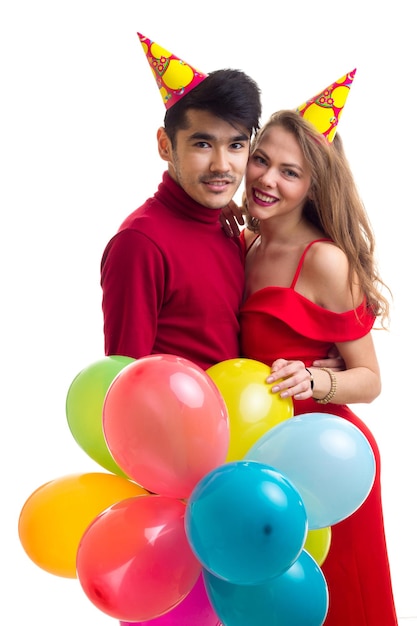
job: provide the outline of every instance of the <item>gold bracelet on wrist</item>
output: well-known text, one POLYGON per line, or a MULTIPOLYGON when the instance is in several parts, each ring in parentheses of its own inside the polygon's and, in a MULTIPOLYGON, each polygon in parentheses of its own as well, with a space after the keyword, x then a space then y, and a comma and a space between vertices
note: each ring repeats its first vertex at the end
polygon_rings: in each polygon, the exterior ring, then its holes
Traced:
POLYGON ((326 404, 330 402, 333 398, 336 392, 337 388, 337 381, 336 377, 334 373, 331 369, 323 367, 324 368, 318 368, 321 370, 327 372, 330 378, 331 382, 331 386, 330 390, 325 397, 321 399, 313 398, 317 403, 322 404, 326 404))

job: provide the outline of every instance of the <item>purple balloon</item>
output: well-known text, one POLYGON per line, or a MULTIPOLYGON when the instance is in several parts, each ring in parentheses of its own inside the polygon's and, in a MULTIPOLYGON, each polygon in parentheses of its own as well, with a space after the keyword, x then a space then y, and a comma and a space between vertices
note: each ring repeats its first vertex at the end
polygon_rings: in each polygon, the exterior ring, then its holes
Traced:
POLYGON ((210 603, 207 595, 202 575, 201 573, 195 585, 190 592, 178 605, 168 612, 162 615, 150 620, 138 622, 132 622, 120 621, 120 626, 197 626, 222 626, 210 603))

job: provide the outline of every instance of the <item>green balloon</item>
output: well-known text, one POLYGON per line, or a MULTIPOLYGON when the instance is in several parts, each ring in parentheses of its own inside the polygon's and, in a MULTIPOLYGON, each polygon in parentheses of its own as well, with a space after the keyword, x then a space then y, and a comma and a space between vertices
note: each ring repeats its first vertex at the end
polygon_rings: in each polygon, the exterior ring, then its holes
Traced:
POLYGON ((115 355, 106 357, 93 363, 85 368, 75 377, 68 390, 66 401, 66 414, 69 427, 74 438, 79 445, 90 457, 104 468, 119 476, 126 477, 125 473, 115 462, 107 445, 104 435, 102 421, 102 413, 105 396, 111 384, 120 371, 136 359, 128 357, 115 355))

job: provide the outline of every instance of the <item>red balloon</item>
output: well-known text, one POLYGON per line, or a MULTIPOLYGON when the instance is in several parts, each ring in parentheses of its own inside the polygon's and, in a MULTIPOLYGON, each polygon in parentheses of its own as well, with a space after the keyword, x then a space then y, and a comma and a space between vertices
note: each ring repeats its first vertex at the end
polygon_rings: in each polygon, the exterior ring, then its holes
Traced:
POLYGON ((120 622, 120 626, 222 626, 220 621, 211 605, 206 591, 202 574, 201 574, 190 593, 173 609, 167 613, 154 619, 135 623, 129 622, 120 622))
POLYGON ((103 612, 116 619, 131 622, 153 619, 171 610, 189 594, 201 573, 201 565, 193 554, 185 534, 184 522, 185 502, 157 495, 144 495, 123 500, 105 510, 88 527, 79 544, 77 555, 77 575, 83 590, 94 605, 103 612))
POLYGON ((230 435, 227 407, 218 388, 205 371, 187 359, 172 355, 153 355, 139 359, 125 367, 115 378, 108 389, 103 406, 103 431, 110 451, 119 467, 132 479, 150 492, 181 499, 187 498, 200 479, 213 469, 224 463, 228 451, 230 435))

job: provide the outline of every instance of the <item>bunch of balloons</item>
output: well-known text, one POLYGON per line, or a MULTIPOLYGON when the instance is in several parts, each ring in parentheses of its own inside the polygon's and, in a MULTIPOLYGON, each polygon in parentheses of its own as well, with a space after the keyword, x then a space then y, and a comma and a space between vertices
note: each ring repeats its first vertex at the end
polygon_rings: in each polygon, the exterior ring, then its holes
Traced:
POLYGON ((294 417, 292 399, 281 399, 265 382, 270 368, 251 359, 230 359, 205 371, 186 359, 172 355, 158 354, 136 360, 120 356, 105 357, 81 371, 74 379, 67 393, 66 410, 68 425, 75 440, 106 472, 72 475, 50 481, 35 491, 25 502, 19 518, 19 536, 26 553, 40 567, 53 574, 77 579, 86 595, 98 609, 120 621, 121 625, 164 626, 262 626, 266 624, 322 626, 328 607, 327 585, 320 568, 331 545, 331 525, 353 513, 362 503, 372 487, 376 465, 369 443, 359 430, 341 417, 317 413, 294 417))

